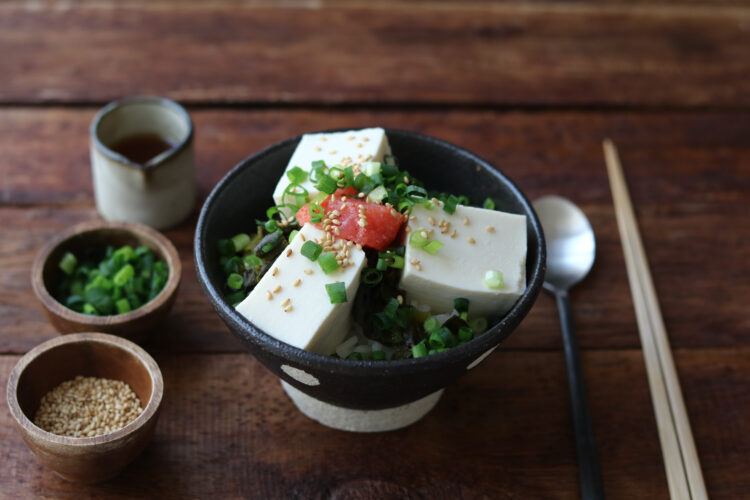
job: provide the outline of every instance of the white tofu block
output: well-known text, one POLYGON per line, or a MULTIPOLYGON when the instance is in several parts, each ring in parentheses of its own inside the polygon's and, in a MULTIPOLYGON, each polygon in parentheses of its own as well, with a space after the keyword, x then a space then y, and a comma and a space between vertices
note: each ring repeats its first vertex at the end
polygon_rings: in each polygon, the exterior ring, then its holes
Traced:
MULTIPOLYGON (((313 161, 323 160, 329 168, 338 164, 345 166, 352 165, 355 170, 360 167, 363 162, 372 161, 382 162, 385 155, 391 154, 391 150, 386 137, 385 132, 382 128, 369 128, 359 130, 331 133, 309 134, 303 135, 274 191, 273 197, 276 205, 284 203, 282 199, 285 190, 291 182, 285 172, 297 166, 309 173, 313 161)), ((302 185, 308 192, 310 199, 319 193, 308 178, 302 185)), ((286 202, 292 202, 291 198, 287 198, 286 202)))
MULTIPOLYGON (((350 330, 350 312, 360 280, 360 273, 366 262, 364 251, 358 249, 353 244, 349 248, 350 254, 348 267, 325 274, 317 262, 312 261, 299 252, 304 243, 303 239, 323 241, 324 232, 311 224, 305 224, 298 234, 281 254, 246 299, 236 306, 237 311, 265 332, 279 340, 299 348, 325 355, 331 355, 350 330), (332 305, 324 285, 342 281, 346 288, 347 302, 332 305)), ((336 239, 336 245, 348 245, 346 241, 336 239)))
POLYGON ((415 205, 408 225, 411 232, 422 230, 428 233, 430 240, 441 241, 445 245, 433 256, 423 249, 406 244, 405 265, 399 286, 407 293, 407 301, 430 306, 433 314, 453 311, 453 299, 460 297, 470 299, 469 316, 492 316, 505 314, 525 290, 526 282, 525 268, 527 248, 526 217, 497 211, 459 205, 453 215, 436 206, 431 211, 422 205, 415 205), (485 275, 488 270, 499 270, 502 274, 504 283, 501 289, 490 289, 485 282, 485 275))

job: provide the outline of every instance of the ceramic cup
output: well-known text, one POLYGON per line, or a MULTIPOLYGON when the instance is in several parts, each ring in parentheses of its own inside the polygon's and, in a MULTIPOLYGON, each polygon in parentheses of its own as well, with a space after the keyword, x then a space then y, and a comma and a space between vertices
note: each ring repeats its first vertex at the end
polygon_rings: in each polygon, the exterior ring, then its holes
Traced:
POLYGON ((155 97, 136 97, 110 103, 97 114, 90 127, 91 159, 94 190, 97 208, 104 219, 139 223, 158 229, 165 229, 176 225, 187 217, 192 211, 196 197, 194 165, 193 130, 192 122, 186 110, 178 104, 168 99, 155 97), (112 149, 125 139, 145 136, 159 136, 172 146, 141 164, 112 149))

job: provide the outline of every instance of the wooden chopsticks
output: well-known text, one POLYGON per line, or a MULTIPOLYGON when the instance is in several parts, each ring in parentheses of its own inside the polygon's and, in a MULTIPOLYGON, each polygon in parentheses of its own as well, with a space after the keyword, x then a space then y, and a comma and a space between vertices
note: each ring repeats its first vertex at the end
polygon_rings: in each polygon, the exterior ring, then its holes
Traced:
POLYGON ((703 477, 668 340, 642 242, 616 148, 610 139, 603 141, 604 152, 614 204, 640 335, 670 493, 673 499, 708 499, 703 477))

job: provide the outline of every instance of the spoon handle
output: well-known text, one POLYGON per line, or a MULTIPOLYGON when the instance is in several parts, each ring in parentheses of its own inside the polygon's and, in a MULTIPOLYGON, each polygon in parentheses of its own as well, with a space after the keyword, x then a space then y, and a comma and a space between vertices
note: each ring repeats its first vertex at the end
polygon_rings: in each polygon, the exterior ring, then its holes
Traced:
POLYGON ((584 379, 581 366, 578 345, 573 326, 570 303, 567 291, 557 291, 555 295, 559 313, 561 324, 573 418, 582 497, 585 500, 603 499, 604 495, 600 468, 584 379))

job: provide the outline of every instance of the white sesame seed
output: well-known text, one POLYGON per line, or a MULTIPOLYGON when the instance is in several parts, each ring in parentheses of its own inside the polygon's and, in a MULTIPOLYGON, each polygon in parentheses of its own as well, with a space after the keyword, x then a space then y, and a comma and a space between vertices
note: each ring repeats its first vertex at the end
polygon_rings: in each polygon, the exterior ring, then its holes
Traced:
POLYGON ((300 286, 301 282, 301 279, 297 279, 293 282, 293 286, 296 287, 300 286))
POLYGON ((493 233, 495 232, 495 228, 492 226, 488 226, 487 225, 486 230, 489 233, 493 233))
POLYGON ((468 237, 467 239, 468 243, 473 245, 474 244, 477 242, 472 237, 468 237))
POLYGON ((282 286, 280 285, 278 285, 272 290, 274 294, 278 293, 282 290, 282 286))
POLYGON ((305 269, 303 272, 308 275, 312 275, 313 274, 313 270, 311 269, 305 269))
POLYGON ((450 238, 455 238, 456 236, 456 232, 457 231, 453 230, 450 235, 450 238))
POLYGON ((273 293, 271 291, 267 290, 266 289, 267 299, 269 301, 273 299, 273 293))
POLYGON ((271 275, 275 277, 276 276, 279 274, 279 270, 278 267, 274 267, 272 270, 271 275))
POLYGON ((290 247, 289 249, 287 249, 286 253, 286 257, 291 257, 293 253, 293 251, 290 247))
POLYGON ((463 225, 468 226, 469 226, 470 222, 468 218, 469 217, 465 217, 467 216, 463 217, 463 225))
POLYGON ((434 226, 435 224, 435 219, 431 216, 429 216, 428 219, 429 224, 434 226))
POLYGON ((291 312, 293 309, 294 308, 290 305, 284 309, 284 312, 287 313, 291 312))
POLYGON ((291 299, 290 298, 286 298, 281 304, 281 307, 285 307, 289 305, 291 301, 291 299))

